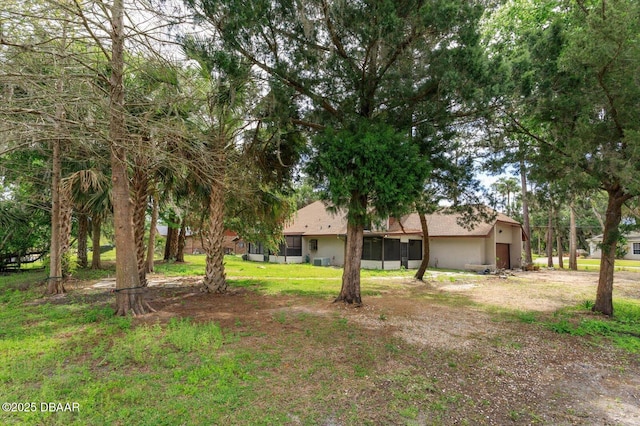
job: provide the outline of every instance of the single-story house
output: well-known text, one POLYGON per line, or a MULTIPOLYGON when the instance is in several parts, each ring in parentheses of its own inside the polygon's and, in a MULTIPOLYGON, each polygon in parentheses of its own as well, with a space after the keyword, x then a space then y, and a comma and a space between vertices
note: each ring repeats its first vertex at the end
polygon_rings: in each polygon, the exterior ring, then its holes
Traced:
MULTIPOLYGON (((466 269, 472 265, 476 269, 521 268, 522 243, 524 234, 520 223, 500 213, 491 223, 479 222, 471 231, 457 224, 457 215, 433 214, 427 216, 430 247, 430 266, 439 268, 466 269)), ((317 201, 299 210, 284 229, 285 240, 278 253, 267 253, 261 243, 249 244, 248 260, 284 263, 295 263, 310 262, 314 264, 344 266, 347 221, 345 212, 335 214, 328 211, 324 203, 317 201)), ((423 236, 418 214, 414 213, 398 219, 391 217, 379 225, 365 230, 363 240, 362 267, 366 269, 413 269, 419 266, 423 257, 423 236)))
MULTIPOLYGON (((635 260, 640 260, 640 233, 631 233, 624 235, 627 241, 626 254, 622 259, 635 260)), ((603 235, 601 234, 589 239, 590 258, 600 259, 602 254, 600 245, 602 244, 603 239, 603 235)))
MULTIPOLYGON (((240 238, 236 232, 229 230, 225 230, 224 233, 223 245, 225 254, 244 254, 246 251, 246 243, 240 238)), ((187 228, 185 238, 185 253, 196 254, 200 254, 204 253, 203 244, 199 232, 195 231, 190 228, 187 228)), ((158 234, 166 239, 168 230, 167 225, 157 225, 156 227, 158 234)))

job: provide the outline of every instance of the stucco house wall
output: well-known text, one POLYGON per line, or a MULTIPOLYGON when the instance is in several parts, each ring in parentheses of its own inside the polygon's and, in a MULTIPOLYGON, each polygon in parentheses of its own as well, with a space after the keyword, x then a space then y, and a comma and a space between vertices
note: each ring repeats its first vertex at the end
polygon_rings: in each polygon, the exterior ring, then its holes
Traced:
POLYGON ((511 269, 522 268, 522 255, 523 251, 522 242, 522 238, 520 228, 512 227, 512 231, 511 233, 512 237, 510 249, 511 269))
POLYGON ((513 244, 513 236, 512 227, 498 222, 495 227, 496 235, 495 243, 513 244))
MULTIPOLYGON (((640 260, 640 233, 630 233, 625 236, 627 240, 627 253, 622 259, 629 260, 640 260)), ((589 256, 590 258, 599 259, 601 258, 602 254, 601 250, 599 246, 602 242, 603 235, 599 235, 594 237, 589 240, 590 255, 589 256)))
POLYGON ((265 255, 263 254, 254 254, 248 253, 247 255, 247 259, 252 261, 263 262, 265 261, 265 255))
POLYGON ((313 263, 313 258, 329 258, 331 266, 344 266, 345 236, 332 235, 334 236, 304 236, 302 248, 303 252, 303 258, 309 255, 310 262, 313 263), (310 240, 317 240, 317 250, 310 250, 309 248, 310 240))
POLYGON ((270 255, 269 258, 269 262, 271 263, 292 264, 296 264, 303 263, 304 261, 304 257, 302 256, 294 256, 274 255, 270 255))
POLYGON ((483 258, 484 260, 483 265, 495 265, 496 261, 496 245, 495 228, 489 234, 485 240, 484 238, 484 254, 483 258))
POLYGON ((452 269, 463 269, 465 264, 485 264, 484 251, 485 253, 484 242, 485 238, 471 238, 459 237, 457 238, 430 238, 430 254, 429 267, 452 269))

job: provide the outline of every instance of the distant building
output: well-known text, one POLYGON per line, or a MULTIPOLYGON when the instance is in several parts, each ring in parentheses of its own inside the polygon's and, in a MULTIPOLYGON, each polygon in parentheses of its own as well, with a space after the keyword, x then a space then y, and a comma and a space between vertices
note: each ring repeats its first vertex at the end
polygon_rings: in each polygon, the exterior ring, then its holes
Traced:
POLYGON ((224 230, 224 246, 225 254, 246 254, 246 244, 239 236, 236 232, 229 230, 224 230))
MULTIPOLYGON (((233 231, 229 230, 225 230, 223 244, 225 254, 242 254, 246 253, 246 243, 233 231)), ((201 236, 199 232, 186 228, 185 245, 185 253, 194 254, 200 254, 204 253, 203 245, 201 236)), ((164 225, 157 225, 156 229, 159 235, 166 238, 168 226, 164 225)))
MULTIPOLYGON (((623 259, 632 260, 640 260, 640 233, 631 233, 624 235, 627 241, 627 252, 623 259)), ((595 236, 588 240, 589 244, 590 253, 589 257, 591 258, 600 259, 602 255, 601 246, 603 239, 603 234, 595 236)))
MULTIPOLYGON (((433 214, 427 216, 430 246, 430 266, 440 268, 465 269, 469 266, 492 269, 497 268, 521 268, 522 243, 524 236, 520 223, 500 213, 491 223, 479 222, 471 231, 457 224, 458 215, 433 214)), ((290 224, 284 228, 285 242, 276 253, 267 253, 261 243, 249 244, 248 260, 282 263, 301 263, 307 261, 317 264, 343 266, 344 262, 347 220, 345 213, 333 214, 327 211, 324 204, 319 201, 298 210, 290 224)), ((389 217, 380 227, 365 231, 363 239, 362 267, 366 269, 413 269, 419 266, 423 257, 422 241, 423 237, 418 214, 414 213, 398 219, 389 217)))

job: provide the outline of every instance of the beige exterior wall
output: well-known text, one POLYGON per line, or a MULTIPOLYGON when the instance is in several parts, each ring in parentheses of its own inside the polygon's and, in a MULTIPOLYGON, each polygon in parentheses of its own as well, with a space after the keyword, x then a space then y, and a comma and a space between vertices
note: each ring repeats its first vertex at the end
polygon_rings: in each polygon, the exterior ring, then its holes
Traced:
MULTIPOLYGON (((640 254, 633 254, 633 244, 640 244, 640 240, 633 239, 628 241, 627 252, 623 259, 628 260, 640 260, 640 254)), ((601 241, 591 240, 589 242, 590 252, 589 258, 599 259, 603 256, 601 250, 598 246, 598 244, 601 244, 601 241)))
POLYGON ((247 254, 247 259, 253 261, 263 262, 264 260, 264 255, 262 254, 247 254))
POLYGON ((421 261, 419 260, 409 260, 408 263, 408 268, 411 269, 418 269, 421 263, 421 261))
POLYGON ((344 237, 334 236, 308 237, 303 235, 302 242, 302 257, 304 260, 308 254, 311 264, 314 258, 330 258, 330 266, 344 266, 344 259, 345 241, 344 237), (309 240, 316 239, 318 242, 316 251, 309 251, 309 240))
POLYGON ((600 259, 602 254, 601 250, 598 246, 599 241, 590 240, 589 242, 590 254, 590 258, 600 259))
POLYGON ((633 260, 640 260, 640 254, 634 254, 633 249, 633 244, 635 243, 636 245, 640 244, 640 240, 629 240, 628 252, 627 253, 624 257, 624 259, 633 260))
MULTIPOLYGON (((382 261, 368 260, 361 260, 361 269, 376 269, 393 270, 397 270, 401 269, 401 261, 385 261, 383 269, 382 261)), ((419 267, 419 261, 418 264, 419 267)))
POLYGON ((385 261, 384 264, 384 269, 387 270, 400 270, 401 268, 401 261, 385 261))
POLYGON ((521 228, 511 227, 512 240, 510 249, 511 265, 511 269, 522 268, 522 249, 523 251, 522 233, 521 228))
POLYGON ((382 263, 381 261, 369 260, 362 260, 361 263, 361 268, 364 269, 382 269, 382 263))
POLYGON ((483 243, 484 249, 483 264, 488 265, 496 265, 496 249, 495 232, 495 228, 493 228, 488 237, 484 239, 484 245, 483 243))
POLYGON ((269 262, 272 263, 279 263, 283 264, 285 263, 289 264, 302 263, 304 262, 304 257, 302 256, 288 256, 270 255, 269 258, 269 262))
POLYGON ((464 269, 464 264, 482 264, 486 263, 484 258, 485 248, 485 238, 466 238, 430 238, 430 255, 429 266, 432 267, 454 269, 464 269))
POLYGON ((499 223, 495 227, 495 242, 497 243, 512 244, 513 240, 513 232, 512 228, 513 227, 499 223))

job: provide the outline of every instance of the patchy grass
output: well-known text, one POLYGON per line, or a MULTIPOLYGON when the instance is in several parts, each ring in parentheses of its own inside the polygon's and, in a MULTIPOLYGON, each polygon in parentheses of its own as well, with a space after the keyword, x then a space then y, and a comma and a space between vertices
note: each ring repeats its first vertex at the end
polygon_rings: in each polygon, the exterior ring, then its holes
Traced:
POLYGON ((611 319, 591 311, 593 301, 586 301, 576 306, 563 308, 555 312, 549 317, 538 312, 506 309, 493 307, 485 308, 485 310, 492 314, 492 319, 497 322, 515 322, 543 326, 557 333, 583 337, 590 339, 595 344, 611 344, 630 353, 640 353, 640 302, 632 300, 617 299, 614 303, 614 315, 611 319))
POLYGON ((606 340, 630 353, 640 353, 640 302, 628 300, 615 300, 614 305, 614 314, 612 318, 606 318, 601 315, 592 313, 591 308, 594 302, 586 301, 578 306, 562 309, 556 312, 551 320, 543 323, 550 329, 561 334, 568 334, 576 336, 587 336, 597 343, 606 340))
POLYGON ((47 271, 41 270, 24 270, 20 272, 14 272, 4 275, 0 274, 0 291, 9 291, 23 289, 23 290, 34 287, 38 283, 44 283, 48 275, 47 271))
POLYGON ((186 318, 173 319, 164 325, 157 324, 133 326, 132 318, 114 317, 112 309, 104 306, 91 306, 78 300, 69 300, 64 304, 40 303, 38 291, 10 291, 6 282, 2 282, 0 320, 2 327, 0 334, 0 402, 36 402, 38 410, 29 412, 0 413, 0 424, 197 424, 205 422, 219 423, 253 391, 250 385, 256 366, 247 360, 246 353, 224 353, 221 349, 225 339, 219 326, 213 323, 197 323, 186 318), (80 412, 42 412, 39 408, 41 402, 79 403, 80 412), (39 302, 25 306, 26 301, 39 302))
MULTIPOLYGON (((597 360, 603 346, 612 343, 635 355, 639 352, 640 306, 637 301, 617 300, 613 320, 590 314, 588 303, 558 311, 556 315, 492 308, 460 294, 434 290, 426 284, 406 284, 413 271, 363 271, 363 294, 376 302, 358 310, 329 304, 340 288, 341 269, 245 262, 236 257, 226 257, 227 271, 235 296, 202 295, 198 293, 162 293, 165 310, 142 319, 112 317, 111 298, 97 304, 77 291, 62 297, 42 298, 44 271, 33 271, 0 278, 0 402, 71 402, 80 404, 80 412, 0 412, 0 424, 39 424, 56 425, 115 424, 165 425, 180 424, 561 424, 574 420, 564 417, 556 398, 531 397, 531 383, 514 379, 530 358, 513 355, 532 348, 519 336, 541 333, 545 340, 554 335, 542 326, 602 345, 593 349, 597 360), (483 322, 470 323, 476 333, 467 335, 469 346, 460 350, 410 343, 394 334, 403 323, 402 313, 417 303, 424 312, 437 307, 432 320, 446 314, 445 329, 454 328, 449 339, 456 339, 456 321, 462 316, 475 319, 476 311, 489 312, 500 332, 483 337, 483 322), (406 303, 400 306, 380 304, 384 309, 375 309, 376 303, 396 300, 406 303)), ((188 256, 189 264, 168 263, 157 266, 168 274, 181 276, 185 266, 195 275, 203 274, 204 256, 188 256)), ((559 336, 547 347, 539 348, 542 359, 564 344, 565 336, 559 336)), ((78 272, 91 281, 114 271, 78 272)), ((461 275, 444 276, 438 283, 454 284, 461 275)), ((418 316, 405 318, 413 322, 427 321, 430 327, 439 327, 418 316)))

